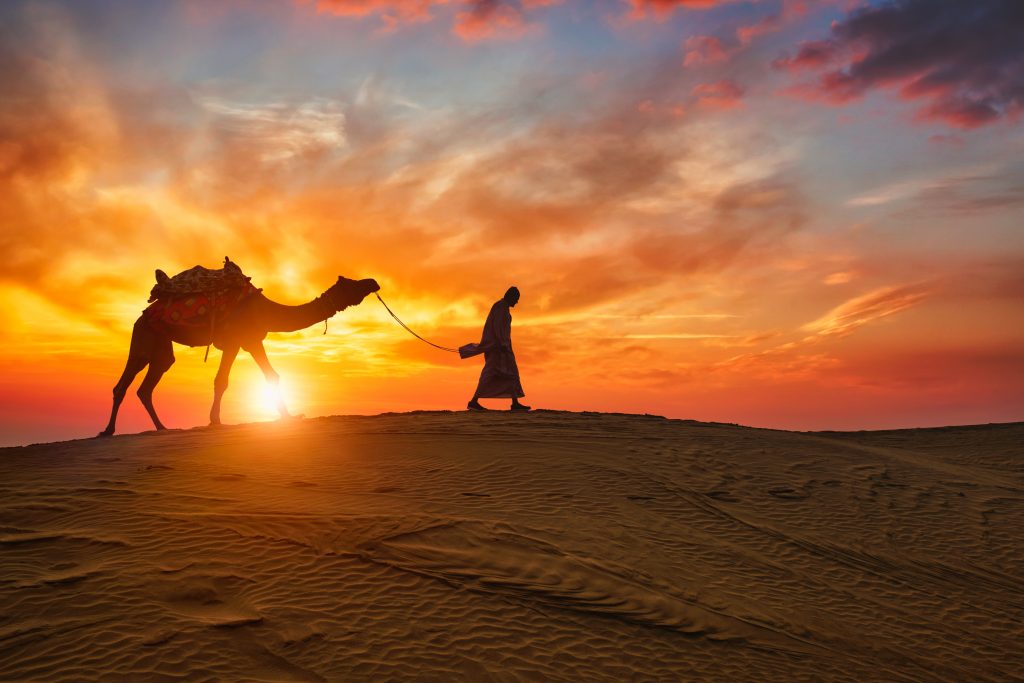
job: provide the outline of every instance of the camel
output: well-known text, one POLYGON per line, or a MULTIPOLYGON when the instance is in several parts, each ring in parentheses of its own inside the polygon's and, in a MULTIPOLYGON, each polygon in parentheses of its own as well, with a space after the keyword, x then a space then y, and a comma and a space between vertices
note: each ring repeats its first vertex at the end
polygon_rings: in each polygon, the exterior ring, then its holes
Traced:
MULTIPOLYGON (((113 390, 113 404, 108 426, 97 436, 109 436, 114 433, 117 413, 127 391, 137 374, 148 365, 149 369, 136 393, 158 430, 166 429, 156 413, 152 399, 154 389, 164 374, 174 363, 173 343, 195 346, 207 346, 211 344, 223 352, 214 383, 214 398, 210 413, 210 425, 219 425, 221 400, 227 388, 231 367, 240 349, 247 351, 257 363, 269 384, 276 387, 280 378, 270 364, 262 342, 269 332, 291 332, 303 329, 324 321, 348 307, 358 305, 366 296, 379 290, 379 286, 374 279, 352 280, 339 276, 337 282, 311 302, 295 306, 279 304, 267 298, 258 290, 240 302, 219 326, 208 328, 173 326, 159 329, 141 316, 134 324, 128 359, 122 375, 113 390)), ((278 391, 277 408, 281 418, 291 417, 278 391)))

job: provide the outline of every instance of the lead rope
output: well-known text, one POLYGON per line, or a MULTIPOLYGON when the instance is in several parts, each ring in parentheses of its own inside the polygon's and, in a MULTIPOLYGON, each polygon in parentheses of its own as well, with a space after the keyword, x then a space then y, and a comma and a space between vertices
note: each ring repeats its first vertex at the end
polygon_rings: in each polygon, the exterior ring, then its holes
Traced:
POLYGON ((458 349, 441 346, 430 341, 420 336, 412 330, 394 314, 378 293, 375 293, 376 296, 388 312, 398 323, 402 327, 412 335, 429 345, 446 352, 458 353, 458 349))

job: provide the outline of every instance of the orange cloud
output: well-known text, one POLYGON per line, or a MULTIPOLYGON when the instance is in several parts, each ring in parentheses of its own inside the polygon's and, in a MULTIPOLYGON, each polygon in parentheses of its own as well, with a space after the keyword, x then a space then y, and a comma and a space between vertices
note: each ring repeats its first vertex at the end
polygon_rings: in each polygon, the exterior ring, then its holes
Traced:
POLYGON ((880 288, 844 302, 820 318, 805 325, 803 329, 813 332, 820 336, 846 336, 858 328, 879 319, 893 315, 916 305, 928 296, 929 291, 920 285, 906 285, 902 286, 880 288))

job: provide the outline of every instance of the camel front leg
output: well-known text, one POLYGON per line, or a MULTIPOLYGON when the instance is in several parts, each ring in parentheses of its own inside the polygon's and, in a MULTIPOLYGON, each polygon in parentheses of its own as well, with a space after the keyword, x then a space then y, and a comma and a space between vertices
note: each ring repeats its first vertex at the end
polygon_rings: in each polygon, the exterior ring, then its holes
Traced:
POLYGON ((214 383, 214 398, 210 413, 210 425, 220 425, 220 410, 222 397, 228 386, 229 375, 234 361, 239 350, 239 346, 228 346, 223 351, 217 374, 214 383))
POLYGON ((264 374, 266 380, 273 388, 276 399, 278 412, 282 418, 292 417, 288 411, 279 388, 279 375, 271 366, 261 341, 252 347, 246 349, 251 355, 264 374))
POLYGON ((105 429, 97 435, 101 437, 114 435, 116 420, 118 414, 119 408, 126 394, 128 389, 135 377, 150 361, 146 358, 142 358, 133 356, 129 356, 126 366, 120 379, 113 389, 113 402, 109 422, 105 429))

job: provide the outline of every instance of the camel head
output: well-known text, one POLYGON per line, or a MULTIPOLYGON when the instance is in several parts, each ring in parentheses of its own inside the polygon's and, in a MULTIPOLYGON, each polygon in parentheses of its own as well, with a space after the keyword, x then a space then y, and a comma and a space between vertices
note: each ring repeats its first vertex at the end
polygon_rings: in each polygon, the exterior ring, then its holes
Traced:
POLYGON ((380 287, 376 281, 372 279, 352 280, 339 275, 337 282, 325 292, 324 296, 331 304, 336 311, 340 311, 350 306, 358 305, 367 295, 379 291, 380 287))

